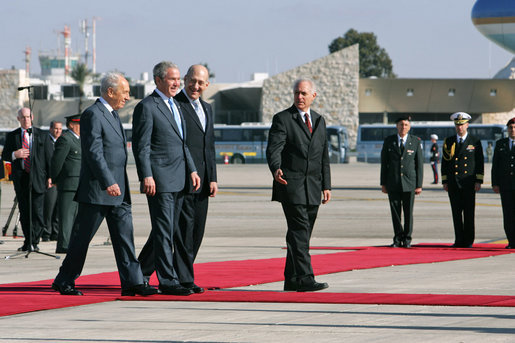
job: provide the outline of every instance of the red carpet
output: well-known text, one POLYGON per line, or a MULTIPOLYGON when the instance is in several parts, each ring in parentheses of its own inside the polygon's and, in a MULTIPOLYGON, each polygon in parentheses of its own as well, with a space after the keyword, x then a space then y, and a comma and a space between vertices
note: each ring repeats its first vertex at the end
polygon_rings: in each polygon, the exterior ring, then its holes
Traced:
MULTIPOLYGON (((201 301, 300 302, 386 304, 437 305, 489 306, 515 306, 515 297, 503 296, 451 295, 411 294, 373 294, 327 293, 265 292, 241 291, 209 291, 203 294, 186 297, 178 297, 159 295, 148 297, 120 297, 119 277, 116 272, 81 276, 77 281, 77 287, 85 293, 83 297, 61 296, 50 289, 52 280, 0 285, 0 316, 27 312, 111 301, 118 299, 129 300, 176 300, 201 301)), ((515 251, 504 249, 504 245, 494 244, 477 244, 471 249, 450 249, 448 245, 422 244, 410 249, 394 249, 386 247, 320 247, 312 249, 343 250, 348 251, 311 256, 316 275, 334 273, 360 269, 378 268, 388 266, 427 263, 479 258, 507 254, 515 251)), ((284 258, 203 263, 195 265, 196 283, 207 289, 222 289, 282 281, 283 277, 284 258)), ((158 284, 154 276, 150 284, 158 284)))

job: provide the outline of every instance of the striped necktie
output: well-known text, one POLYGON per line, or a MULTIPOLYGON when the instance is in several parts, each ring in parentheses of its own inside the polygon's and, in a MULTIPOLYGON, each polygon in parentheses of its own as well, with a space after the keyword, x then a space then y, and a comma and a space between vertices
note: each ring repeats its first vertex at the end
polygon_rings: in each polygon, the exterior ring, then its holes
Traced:
POLYGON ((29 150, 29 155, 28 157, 23 159, 24 169, 27 173, 30 173, 31 166, 30 155, 30 148, 29 135, 28 130, 24 130, 23 133, 22 144, 22 148, 25 149, 29 150))

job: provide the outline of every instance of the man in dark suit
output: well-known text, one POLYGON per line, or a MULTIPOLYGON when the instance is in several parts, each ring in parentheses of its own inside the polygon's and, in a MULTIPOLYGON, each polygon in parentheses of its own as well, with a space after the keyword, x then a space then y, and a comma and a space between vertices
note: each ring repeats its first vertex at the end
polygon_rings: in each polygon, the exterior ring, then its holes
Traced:
POLYGON ((55 143, 55 149, 52 158, 50 172, 53 184, 57 185, 58 196, 57 203, 57 207, 59 227, 59 233, 56 248, 56 253, 67 253, 72 230, 77 226, 75 220, 78 208, 78 204, 74 199, 79 183, 81 164, 80 120, 80 113, 66 117, 66 125, 68 129, 55 143))
POLYGON ((126 171, 127 157, 126 138, 117 111, 122 108, 129 99, 130 86, 122 74, 113 72, 106 75, 101 81, 101 97, 92 105, 85 110, 81 116, 81 144, 82 154, 79 184, 75 199, 79 204, 77 219, 79 227, 72 235, 66 257, 51 287, 64 295, 82 295, 82 292, 75 288, 75 281, 82 272, 89 244, 104 219, 106 219, 112 242, 122 288, 122 296, 147 295, 154 294, 158 291, 145 283, 141 269, 135 253, 129 184, 126 171))
POLYGON ((470 114, 463 112, 456 112, 450 116, 454 122, 457 135, 448 137, 444 140, 441 170, 443 187, 448 193, 452 211, 455 235, 455 240, 453 247, 467 248, 472 247, 475 236, 475 199, 476 193, 480 190, 484 177, 484 159, 482 147, 480 140, 467 132, 468 126, 468 122, 471 118, 470 114))
POLYGON ((200 98, 203 92, 209 86, 209 71, 203 65, 194 65, 189 68, 184 80, 185 88, 174 97, 181 107, 186 126, 186 144, 191 154, 201 181, 200 187, 196 192, 191 182, 187 182, 184 192, 183 204, 179 222, 179 228, 175 234, 174 248, 174 265, 180 282, 184 287, 192 289, 194 293, 202 293, 204 289, 194 284, 194 273, 193 264, 198 252, 204 235, 208 206, 208 197, 215 197, 218 189, 216 170, 213 124, 213 113, 210 105, 200 98))
POLYGON ((381 170, 380 183, 382 188, 382 192, 388 194, 394 232, 393 242, 391 247, 401 247, 410 248, 411 246, 413 223, 413 208, 415 195, 422 193, 423 171, 423 164, 424 160, 421 145, 420 138, 407 133, 410 131, 410 117, 402 117, 396 120, 396 125, 398 133, 387 137, 384 142, 381 153, 381 170), (404 229, 401 222, 401 213, 404 212, 404 229))
POLYGON ((185 143, 186 131, 184 120, 181 114, 180 105, 172 99, 179 89, 180 83, 180 73, 178 67, 173 63, 164 61, 157 64, 153 69, 153 73, 156 89, 153 93, 141 101, 135 108, 133 118, 133 149, 138 175, 141 185, 140 189, 147 197, 152 226, 150 235, 138 258, 141 263, 144 275, 148 279, 155 269, 159 283, 159 289, 163 294, 182 295, 189 295, 193 293, 192 289, 181 286, 173 265, 173 256, 174 234, 177 229, 179 216, 182 204, 182 195, 188 175, 192 181, 193 189, 197 190, 200 185, 200 181, 193 160, 185 143))
POLYGON ((315 85, 311 79, 299 79, 293 85, 294 105, 287 109, 274 115, 269 137, 266 154, 269 167, 274 177, 272 200, 281 202, 288 226, 286 238, 287 248, 287 254, 284 272, 285 279, 284 286, 284 291, 315 291, 327 288, 328 283, 319 283, 315 281, 309 251, 309 243, 320 203, 326 204, 330 201, 331 195, 330 167, 329 162, 325 120, 321 115, 310 109, 311 105, 316 97, 315 85))
POLYGON ((492 168, 491 172, 492 186, 495 193, 500 193, 503 213, 503 218, 504 228, 508 242, 507 249, 515 249, 515 117, 507 121, 507 127, 508 137, 501 139, 496 142, 493 158, 492 168))
MULTIPOLYGON (((45 193, 44 206, 44 215, 45 227, 42 236, 42 241, 56 241, 59 232, 57 211, 57 188, 53 184, 49 174, 48 184, 48 188, 45 193)), ((51 169, 51 161, 56 140, 62 135, 62 123, 58 121, 51 121, 48 136, 45 142, 45 149, 49 165, 49 169, 51 169)))
POLYGON ((44 147, 45 145, 46 134, 38 128, 32 126, 33 116, 29 108, 21 108, 18 113, 18 119, 21 127, 7 134, 4 148, 2 152, 2 160, 11 162, 12 174, 12 178, 18 203, 20 215, 20 220, 25 239, 23 246, 18 249, 20 251, 39 251, 38 244, 44 225, 43 206, 44 208, 44 195, 47 189, 48 169, 48 161, 44 147))

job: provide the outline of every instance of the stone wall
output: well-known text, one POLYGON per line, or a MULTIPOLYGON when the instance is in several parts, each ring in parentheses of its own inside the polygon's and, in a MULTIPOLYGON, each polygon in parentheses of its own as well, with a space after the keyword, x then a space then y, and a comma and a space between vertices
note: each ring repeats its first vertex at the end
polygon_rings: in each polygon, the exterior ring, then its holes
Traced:
POLYGON ((0 70, 0 127, 9 128, 15 128, 19 126, 19 122, 17 120, 17 111, 23 106, 23 102, 27 95, 27 91, 18 91, 17 88, 26 83, 25 72, 24 70, 0 70))
POLYGON ((293 104, 293 94, 292 87, 295 80, 301 78, 311 78, 316 84, 317 97, 312 105, 313 109, 324 116, 328 125, 343 125, 348 128, 351 148, 355 148, 359 121, 359 112, 358 108, 359 98, 358 94, 359 78, 359 54, 357 44, 269 78, 264 81, 261 102, 260 111, 263 122, 271 122, 273 115, 278 112, 289 107, 293 104))

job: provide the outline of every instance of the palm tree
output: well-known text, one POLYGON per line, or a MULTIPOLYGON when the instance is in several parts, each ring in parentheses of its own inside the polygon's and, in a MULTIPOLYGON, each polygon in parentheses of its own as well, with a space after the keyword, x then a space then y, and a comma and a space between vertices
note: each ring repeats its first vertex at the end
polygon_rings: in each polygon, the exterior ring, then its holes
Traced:
POLYGON ((88 69, 86 64, 82 63, 78 63, 73 69, 71 73, 71 77, 75 80, 79 87, 79 96, 80 94, 78 110, 80 114, 82 111, 82 105, 84 94, 85 96, 84 89, 84 85, 87 79, 91 74, 91 70, 88 69))

